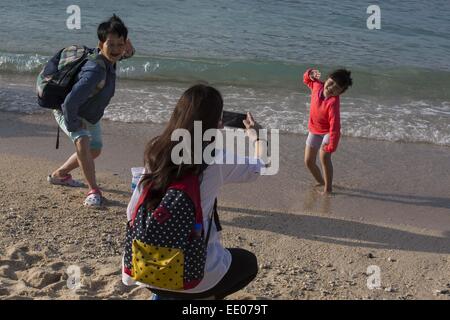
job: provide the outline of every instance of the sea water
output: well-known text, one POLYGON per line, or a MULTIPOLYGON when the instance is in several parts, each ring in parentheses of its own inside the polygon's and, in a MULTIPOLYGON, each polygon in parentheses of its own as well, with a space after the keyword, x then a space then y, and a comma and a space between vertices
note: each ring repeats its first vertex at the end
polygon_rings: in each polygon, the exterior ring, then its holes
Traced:
POLYGON ((370 30, 367 26, 369 1, 246 1, 242 0, 154 1, 141 0, 119 1, 62 1, 2 0, 0 14, 0 111, 24 112, 28 113, 41 112, 36 104, 34 90, 30 84, 44 64, 58 49, 71 44, 83 44, 93 47, 97 45, 96 26, 115 12, 129 27, 129 35, 136 49, 136 56, 118 64, 117 92, 104 116, 112 121, 163 123, 167 121, 181 93, 189 86, 200 81, 209 83, 219 88, 224 97, 225 109, 240 112, 250 111, 266 127, 306 135, 309 110, 309 91, 301 82, 302 73, 309 67, 319 68, 324 76, 335 68, 345 67, 351 70, 354 84, 341 98, 342 134, 348 136, 395 141, 424 142, 450 146, 450 21, 450 1, 380 1, 381 29, 370 30), (65 24, 69 14, 65 12, 69 5, 79 5, 81 12, 81 29, 69 30, 65 24), (23 75, 26 81, 19 81, 17 75, 23 75))

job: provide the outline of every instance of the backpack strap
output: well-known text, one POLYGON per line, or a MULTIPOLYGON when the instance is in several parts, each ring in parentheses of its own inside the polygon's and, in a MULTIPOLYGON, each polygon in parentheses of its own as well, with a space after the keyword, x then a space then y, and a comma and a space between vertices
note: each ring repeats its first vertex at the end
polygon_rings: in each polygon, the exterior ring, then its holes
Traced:
POLYGON ((216 229, 219 233, 222 229, 220 222, 217 210, 217 199, 216 197, 214 204, 212 213, 209 220, 209 224, 207 233, 205 241, 205 244, 208 244, 211 229, 213 220, 214 218, 214 224, 216 225, 216 229))
POLYGON ((101 57, 99 53, 95 52, 88 54, 87 59, 88 60, 93 61, 99 65, 105 70, 106 70, 106 64, 102 57, 101 57))
POLYGON ((148 186, 144 187, 144 188, 133 211, 132 218, 131 216, 130 226, 132 226, 139 210, 139 209, 143 203, 144 203, 146 198, 150 195, 151 183, 148 186))
POLYGON ((217 231, 219 232, 223 229, 222 228, 219 218, 217 207, 217 198, 216 198, 214 203, 213 212, 214 222, 216 226, 217 231))
POLYGON ((56 144, 56 149, 59 149, 60 131, 60 128, 58 123, 57 127, 57 131, 56 144))
MULTIPOLYGON (((107 69, 105 61, 103 59, 100 55, 100 54, 94 51, 93 53, 88 54, 87 59, 86 57, 85 63, 88 61, 92 61, 99 65, 105 72, 105 74, 107 69)), ((104 87, 106 82, 106 78, 102 80, 101 80, 99 84, 96 87, 94 91, 89 97, 90 98, 94 96, 101 91, 104 87)))
MULTIPOLYGON (((209 220, 209 224, 207 234, 205 240, 205 242, 206 246, 207 246, 209 239, 212 226, 213 219, 214 213, 213 213, 210 218, 209 220)), ((217 226, 216 227, 217 229, 217 226)))

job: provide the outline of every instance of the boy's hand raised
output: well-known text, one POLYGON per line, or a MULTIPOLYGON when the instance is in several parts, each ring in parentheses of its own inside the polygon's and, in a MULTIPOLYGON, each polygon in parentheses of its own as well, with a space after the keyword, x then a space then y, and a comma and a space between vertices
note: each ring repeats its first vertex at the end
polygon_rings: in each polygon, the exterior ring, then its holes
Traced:
POLYGON ((319 80, 321 75, 322 74, 318 71, 320 70, 311 70, 309 74, 309 76, 312 81, 319 80))
POLYGON ((122 59, 126 59, 132 57, 134 55, 135 51, 135 50, 132 44, 130 39, 128 38, 127 38, 125 46, 125 48, 124 52, 122 56, 122 59))

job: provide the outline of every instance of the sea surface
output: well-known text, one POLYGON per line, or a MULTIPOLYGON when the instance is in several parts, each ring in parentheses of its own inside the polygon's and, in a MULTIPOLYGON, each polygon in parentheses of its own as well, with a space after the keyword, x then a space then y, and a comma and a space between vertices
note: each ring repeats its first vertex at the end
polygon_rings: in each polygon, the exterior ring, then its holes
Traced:
POLYGON ((37 107, 33 85, 36 76, 46 61, 61 48, 73 44, 81 44, 93 47, 97 45, 96 26, 114 13, 120 16, 129 27, 129 35, 136 49, 135 57, 119 63, 116 93, 104 117, 113 121, 162 123, 167 121, 179 96, 189 86, 200 81, 210 83, 221 90, 225 101, 225 109, 244 112, 251 111, 264 126, 294 133, 306 134, 309 109, 309 91, 301 82, 302 73, 309 67, 318 68, 324 77, 335 68, 345 67, 351 70, 354 84, 341 98, 342 134, 348 136, 381 140, 450 145, 450 1, 288 1, 214 0, 184 1, 166 0, 162 1, 132 0, 126 1, 0 0, 0 111, 31 113, 48 112, 37 107), (370 30, 367 26, 367 8, 374 4, 379 6, 381 14, 381 29, 370 30), (70 30, 65 23, 71 14, 65 11, 71 5, 78 5, 81 11, 81 29, 70 30))

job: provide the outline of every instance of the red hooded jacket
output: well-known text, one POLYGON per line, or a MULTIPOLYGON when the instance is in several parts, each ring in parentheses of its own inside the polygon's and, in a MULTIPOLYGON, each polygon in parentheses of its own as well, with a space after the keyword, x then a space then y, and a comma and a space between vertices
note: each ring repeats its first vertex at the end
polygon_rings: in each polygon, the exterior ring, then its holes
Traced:
POLYGON ((311 95, 310 114, 308 126, 310 133, 322 135, 329 133, 330 137, 328 146, 327 144, 324 148, 326 152, 331 153, 336 151, 340 137, 340 100, 339 96, 336 96, 325 98, 323 96, 324 83, 317 80, 311 80, 309 76, 312 69, 308 69, 304 74, 303 81, 311 90, 311 95))

